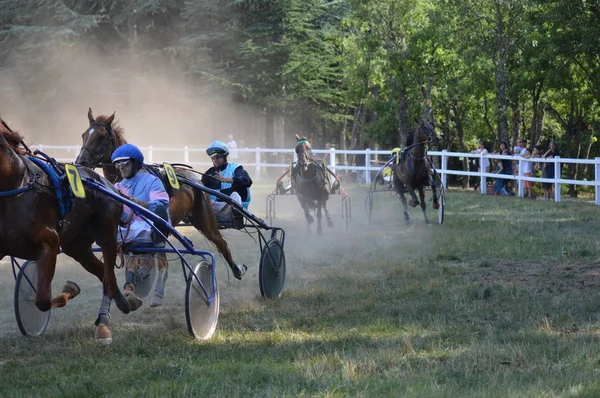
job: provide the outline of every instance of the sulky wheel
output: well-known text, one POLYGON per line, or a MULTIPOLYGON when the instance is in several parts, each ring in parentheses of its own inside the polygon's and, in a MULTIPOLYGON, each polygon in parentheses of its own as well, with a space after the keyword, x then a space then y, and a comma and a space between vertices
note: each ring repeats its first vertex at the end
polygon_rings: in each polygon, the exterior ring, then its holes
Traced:
POLYGON ((270 194, 267 198, 267 216, 269 223, 270 227, 271 226, 273 225, 273 221, 275 218, 275 196, 270 194))
POLYGON ((282 243, 276 238, 271 238, 263 248, 261 255, 259 270, 259 280, 261 295, 267 298, 279 298, 281 296, 285 281, 286 267, 285 255, 282 243))
POLYGON ((195 265, 193 273, 188 276, 185 301, 186 320, 189 332, 198 340, 206 340, 212 337, 215 332, 218 320, 219 308, 219 293, 213 273, 213 268, 208 261, 202 260, 195 265), (201 282, 202 286, 199 284, 198 280, 201 282))
POLYGON ((351 218, 351 203, 349 197, 344 197, 342 201, 342 212, 344 220, 345 228, 345 229, 346 234, 349 230, 349 226, 351 218))
POLYGON ((40 335, 44 332, 48 325, 51 313, 50 309, 45 312, 39 310, 35 304, 36 287, 38 276, 38 266, 36 261, 26 261, 21 268, 16 280, 14 295, 14 306, 15 314, 18 326, 22 334, 28 336, 36 336, 40 335))
POLYGON ((438 213, 438 218, 439 224, 443 224, 444 219, 445 203, 445 195, 444 188, 440 182, 438 186, 437 192, 438 196, 438 202, 439 206, 438 213))
POLYGON ((367 219, 367 223, 370 228, 371 225, 371 221, 373 205, 373 192, 368 190, 365 199, 365 212, 367 219))

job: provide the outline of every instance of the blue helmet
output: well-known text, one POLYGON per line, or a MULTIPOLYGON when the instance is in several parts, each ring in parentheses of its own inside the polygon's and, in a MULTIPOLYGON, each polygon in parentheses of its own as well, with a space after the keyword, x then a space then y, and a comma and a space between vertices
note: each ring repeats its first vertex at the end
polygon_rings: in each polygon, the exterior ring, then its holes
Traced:
POLYGON ((206 152, 209 156, 211 156, 216 153, 220 153, 224 155, 228 155, 229 151, 226 144, 224 142, 220 141, 216 141, 212 142, 207 149, 206 152))
POLYGON ((117 161, 128 159, 134 159, 138 161, 142 164, 144 163, 144 157, 142 153, 138 147, 132 144, 124 144, 116 149, 112 155, 111 160, 113 163, 117 161))

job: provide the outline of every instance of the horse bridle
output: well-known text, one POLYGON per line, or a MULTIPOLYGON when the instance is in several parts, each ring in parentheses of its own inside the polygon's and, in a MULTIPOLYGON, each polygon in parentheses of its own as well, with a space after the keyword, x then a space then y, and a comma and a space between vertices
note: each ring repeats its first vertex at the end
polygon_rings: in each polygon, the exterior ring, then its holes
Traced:
POLYGON ((305 169, 307 168, 309 164, 313 162, 312 158, 308 155, 309 150, 310 152, 310 146, 306 151, 307 145, 302 145, 302 151, 298 150, 300 144, 306 144, 310 145, 310 144, 308 140, 299 140, 296 149, 296 153, 298 156, 298 163, 304 167, 305 169), (300 161, 301 157, 303 160, 303 162, 300 161))
MULTIPOLYGON (((92 159, 90 163, 90 168, 94 168, 103 165, 98 161, 102 160, 107 148, 107 142, 111 144, 112 151, 116 150, 116 145, 115 143, 116 139, 112 128, 109 124, 99 121, 90 122, 90 127, 94 126, 98 126, 102 127, 107 131, 108 135, 108 140, 103 140, 102 145, 99 152, 94 155, 90 149, 86 145, 82 146, 81 151, 85 150, 91 155, 92 159)), ((89 142, 89 135, 88 140, 89 142)))

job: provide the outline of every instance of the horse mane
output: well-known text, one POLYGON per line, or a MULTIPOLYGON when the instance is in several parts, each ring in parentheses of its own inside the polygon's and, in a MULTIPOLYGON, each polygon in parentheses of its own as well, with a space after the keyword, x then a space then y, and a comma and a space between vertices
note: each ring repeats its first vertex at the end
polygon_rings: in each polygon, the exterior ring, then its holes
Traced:
POLYGON ((0 132, 7 143, 18 155, 24 155, 28 152, 24 148, 20 147, 23 140, 23 138, 18 132, 11 130, 4 120, 0 118, 0 132))
MULTIPOLYGON (((116 118, 112 123, 111 125, 116 141, 119 146, 127 143, 126 139, 125 138, 125 133, 123 127, 119 126, 119 122, 116 118)), ((107 123, 109 116, 104 115, 100 115, 96 117, 96 121, 98 121, 107 124, 107 123)))

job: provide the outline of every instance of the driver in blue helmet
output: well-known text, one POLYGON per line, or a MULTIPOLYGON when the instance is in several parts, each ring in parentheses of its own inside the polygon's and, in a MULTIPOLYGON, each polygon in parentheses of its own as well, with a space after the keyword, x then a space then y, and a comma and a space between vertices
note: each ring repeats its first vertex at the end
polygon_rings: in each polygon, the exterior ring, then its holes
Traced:
MULTIPOLYGON (((169 207, 169 197, 160 179, 144 170, 143 167, 144 157, 139 148, 131 144, 126 144, 117 148, 110 159, 124 180, 114 184, 118 191, 126 198, 158 215, 165 220, 170 222, 169 207)), ((117 239, 119 244, 123 243, 127 246, 160 247, 164 246, 164 238, 148 223, 138 215, 132 214, 132 210, 125 205, 122 217, 123 221, 132 217, 130 222, 126 227, 119 226, 117 239)), ((134 282, 136 271, 142 278, 148 277, 154 265, 154 255, 150 253, 128 256, 126 267, 126 281, 124 289, 124 294, 129 302, 131 310, 135 310, 143 304, 135 294, 134 282)), ((164 293, 164 283, 167 278, 168 264, 162 264, 162 260, 159 264, 159 280, 150 303, 151 307, 162 305, 164 293)), ((160 229, 165 236, 167 231, 160 229)))
MULTIPOLYGON (((211 158, 213 166, 205 172, 202 178, 202 183, 207 187, 221 192, 229 197, 240 205, 247 209, 251 199, 250 190, 252 183, 251 178, 241 165, 231 162, 227 159, 229 152, 227 145, 221 141, 213 141, 205 151, 211 158)), ((236 228, 243 228, 244 223, 243 216, 239 213, 233 211, 231 206, 221 199, 211 194, 211 202, 218 222, 223 223, 232 222, 236 228)))

